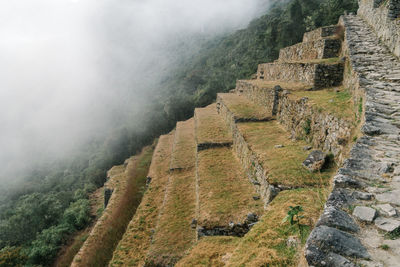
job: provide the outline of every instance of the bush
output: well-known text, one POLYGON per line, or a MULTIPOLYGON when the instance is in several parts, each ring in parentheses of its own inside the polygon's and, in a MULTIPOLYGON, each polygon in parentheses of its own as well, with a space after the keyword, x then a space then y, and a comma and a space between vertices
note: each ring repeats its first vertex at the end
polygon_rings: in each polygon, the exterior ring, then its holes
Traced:
POLYGON ((28 258, 22 253, 22 251, 21 247, 9 247, 7 246, 0 250, 0 267, 7 267, 12 266, 16 267, 23 266, 28 258))
POLYGON ((74 229, 70 225, 66 224, 62 224, 60 225, 51 227, 45 230, 38 236, 36 240, 32 242, 29 253, 29 262, 33 264, 44 264, 46 265, 51 263, 57 255, 60 248, 64 243, 68 234, 72 233, 74 229))
POLYGON ((63 217, 63 222, 69 225, 78 230, 83 228, 90 220, 90 215, 89 217, 90 209, 90 205, 88 200, 86 199, 81 199, 77 201, 72 203, 71 204, 65 211, 63 217))

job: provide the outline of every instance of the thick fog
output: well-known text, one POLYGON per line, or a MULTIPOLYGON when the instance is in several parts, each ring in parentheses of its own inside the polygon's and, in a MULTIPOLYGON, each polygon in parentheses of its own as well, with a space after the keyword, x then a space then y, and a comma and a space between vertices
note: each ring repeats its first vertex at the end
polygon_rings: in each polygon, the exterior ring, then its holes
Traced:
POLYGON ((124 114, 137 114, 146 98, 146 90, 154 89, 160 79, 168 72, 179 57, 188 55, 196 49, 196 36, 210 36, 224 34, 246 26, 250 20, 266 9, 267 0, 67 0, 5 0, 0 3, 0 179, 13 179, 10 171, 21 170, 45 159, 62 157, 93 136, 105 133, 109 127, 124 123, 124 114))

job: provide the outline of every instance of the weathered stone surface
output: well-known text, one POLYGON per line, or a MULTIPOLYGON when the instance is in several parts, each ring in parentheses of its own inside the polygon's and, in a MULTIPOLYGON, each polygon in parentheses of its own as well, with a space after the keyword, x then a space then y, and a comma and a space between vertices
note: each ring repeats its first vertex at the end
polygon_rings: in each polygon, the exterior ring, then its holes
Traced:
POLYGON ((379 205, 376 205, 376 206, 384 215, 389 216, 396 216, 397 213, 395 208, 393 207, 389 204, 383 204, 379 205))
POLYGON ((327 207, 331 206, 335 207, 339 209, 343 207, 347 207, 355 202, 354 198, 349 190, 340 188, 335 188, 331 193, 328 198, 326 205, 327 207))
POLYGON ((316 89, 340 85, 343 79, 343 73, 344 67, 341 62, 333 64, 307 63, 288 63, 277 62, 273 63, 260 64, 258 67, 257 78, 261 80, 272 80, 286 82, 298 82, 307 84, 312 86, 316 89))
POLYGON ((358 206, 354 209, 353 214, 353 216, 362 221, 368 222, 372 222, 375 219, 376 215, 376 210, 372 208, 363 206, 358 206))
POLYGON ((331 227, 323 226, 318 227, 314 228, 307 241, 306 250, 305 255, 307 260, 310 265, 320 266, 324 266, 322 262, 326 262, 326 258, 330 253, 334 253, 346 257, 362 258, 366 259, 370 258, 370 256, 365 248, 357 238, 349 234, 331 227))
POLYGON ((392 191, 386 192, 381 194, 377 194, 376 197, 376 199, 380 202, 384 202, 389 203, 400 206, 400 190, 394 190, 392 191))
POLYGON ((316 227, 323 225, 339 229, 339 230, 351 232, 357 232, 359 231, 359 227, 347 213, 334 207, 327 207, 324 211, 317 223, 316 227))
POLYGON ((307 42, 314 41, 320 39, 324 37, 333 36, 336 32, 338 28, 338 26, 336 25, 331 25, 333 26, 328 26, 322 27, 312 31, 308 32, 305 33, 303 37, 303 42, 307 42))
POLYGON ((299 43, 295 45, 281 49, 279 56, 279 61, 287 61, 285 62, 295 61, 310 60, 317 59, 330 58, 337 57, 341 47, 341 40, 332 38, 325 38, 317 40, 308 42, 299 43))
POLYGON ((375 226, 382 230, 386 231, 387 232, 391 232, 396 230, 400 228, 400 221, 393 219, 380 217, 375 220, 375 226))
POLYGON ((303 166, 307 168, 309 171, 314 172, 321 170, 325 162, 326 156, 327 155, 323 152, 319 150, 315 150, 311 152, 307 158, 303 163, 303 166))
POLYGON ((346 175, 339 174, 334 177, 333 182, 335 187, 344 188, 362 188, 366 185, 364 183, 347 175, 346 175))

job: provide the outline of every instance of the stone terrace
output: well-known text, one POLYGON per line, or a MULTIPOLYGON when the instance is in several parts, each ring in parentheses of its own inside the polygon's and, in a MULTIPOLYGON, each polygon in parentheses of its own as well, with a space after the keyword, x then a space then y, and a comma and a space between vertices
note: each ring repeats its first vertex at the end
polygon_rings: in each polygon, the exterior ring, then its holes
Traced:
MULTIPOLYGON (((257 80, 238 81, 236 89, 228 93, 218 94, 216 103, 204 108, 196 109, 194 119, 177 123, 173 144, 170 135, 167 143, 164 136, 160 141, 171 146, 164 161, 154 156, 164 172, 158 174, 153 166, 151 176, 163 178, 152 180, 140 206, 128 229, 131 236, 125 236, 114 255, 114 265, 131 265, 130 254, 139 265, 154 266, 168 266, 198 262, 202 256, 213 257, 213 261, 230 266, 256 265, 263 263, 279 266, 295 264, 305 237, 293 230, 290 225, 281 223, 289 208, 298 205, 304 207, 307 227, 313 227, 321 211, 330 182, 337 170, 335 164, 326 164, 321 171, 310 172, 301 165, 311 150, 318 149, 331 154, 339 166, 347 155, 362 114, 358 109, 365 100, 366 111, 364 133, 377 136, 359 138, 344 166, 334 180, 335 188, 326 206, 327 224, 322 218, 312 234, 308 245, 307 258, 312 265, 321 266, 334 255, 333 267, 349 261, 346 257, 368 258, 374 255, 374 250, 363 246, 367 241, 359 238, 357 232, 370 231, 376 226, 359 224, 346 212, 351 210, 357 216, 368 215, 372 206, 392 214, 393 210, 384 204, 394 204, 395 188, 381 188, 398 182, 392 174, 400 173, 396 161, 384 158, 398 156, 400 152, 391 146, 399 143, 396 122, 399 113, 391 110, 397 107, 397 82, 382 69, 372 73, 377 67, 368 65, 379 56, 381 69, 391 56, 382 48, 377 47, 377 41, 358 19, 350 16, 343 21, 346 27, 346 45, 354 49, 339 50, 340 39, 333 36, 341 28, 336 26, 325 27, 304 35, 303 43, 282 50, 281 57, 277 62, 259 65, 257 80), (342 86, 343 74, 347 85, 351 83, 359 70, 365 74, 353 89, 342 86), (221 241, 233 257, 225 257, 216 246, 221 241), (332 243, 328 238, 338 232, 345 243, 332 243), (330 222, 330 213, 349 223, 345 225, 330 222), (288 247, 289 234, 295 235, 296 247, 288 247), (328 250, 335 245, 346 249, 345 253, 328 250), (350 65, 340 58, 339 53, 350 56, 350 65), (341 199, 347 199, 359 207, 342 204, 341 199), (378 190, 380 202, 370 202, 378 190), (373 87, 365 96, 360 88, 373 87), (134 254, 126 245, 130 243, 135 244, 134 254), (376 79, 376 84, 363 83, 368 79, 376 79), (356 29, 363 33, 361 37, 354 35, 356 29), (341 187, 359 188, 356 192, 341 187), (141 238, 144 243, 140 246, 136 238, 141 238), (224 235, 235 236, 230 238, 220 238, 224 235), (146 229, 144 234, 140 234, 140 228, 146 229), (371 114, 372 109, 380 115, 371 114)), ((380 215, 375 222, 382 228, 388 225, 385 220, 397 220, 380 215)), ((397 61, 390 60, 391 67, 396 67, 397 61)))

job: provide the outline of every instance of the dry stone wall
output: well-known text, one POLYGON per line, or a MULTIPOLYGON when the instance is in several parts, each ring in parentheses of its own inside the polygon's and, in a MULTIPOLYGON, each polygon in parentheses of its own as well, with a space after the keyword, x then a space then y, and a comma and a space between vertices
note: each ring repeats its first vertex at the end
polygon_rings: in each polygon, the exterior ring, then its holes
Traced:
POLYGON ((279 61, 293 61, 310 60, 317 59, 330 58, 337 57, 341 47, 341 41, 337 39, 328 38, 318 40, 304 43, 300 43, 292 46, 281 49, 279 56, 279 61))
POLYGON ((284 82, 298 82, 313 85, 315 89, 327 87, 336 86, 341 84, 343 77, 343 71, 344 67, 342 63, 336 64, 326 64, 304 63, 267 63, 258 65, 257 78, 263 80, 272 80, 270 81, 278 80, 284 82))
POLYGON ((280 94, 277 116, 278 121, 290 132, 292 137, 298 139, 304 139, 311 143, 314 148, 320 149, 326 152, 331 152, 335 157, 339 163, 343 161, 343 157, 342 152, 350 140, 350 137, 352 133, 353 126, 350 122, 327 113, 318 111, 318 110, 310 105, 307 98, 293 98, 288 91, 285 91, 280 94))
POLYGON ((399 17, 400 11, 400 0, 389 0, 385 1, 379 0, 359 0, 359 6, 358 15, 362 17, 374 30, 378 36, 385 44, 390 50, 393 53, 398 57, 400 56, 400 22, 397 18, 399 17))
POLYGON ((308 42, 317 40, 321 38, 331 36, 335 34, 337 30, 337 26, 329 26, 325 27, 319 28, 313 31, 305 33, 303 37, 303 42, 308 42))
POLYGON ((239 130, 236 124, 237 122, 234 115, 227 107, 223 102, 221 98, 217 96, 217 108, 218 112, 223 118, 227 124, 230 128, 233 136, 233 148, 238 156, 241 163, 252 183, 254 184, 257 191, 260 195, 263 201, 265 206, 273 199, 276 195, 279 190, 272 185, 269 184, 267 180, 266 172, 257 158, 257 156, 249 147, 243 136, 239 130))
POLYGON ((257 86, 250 82, 246 81, 237 81, 236 92, 243 95, 257 104, 267 107, 271 114, 276 115, 277 120, 285 127, 287 131, 291 133, 291 137, 295 139, 304 139, 311 143, 313 147, 333 154, 340 163, 344 160, 342 152, 348 143, 354 127, 351 122, 340 118, 334 115, 319 111, 309 103, 307 98, 297 98, 291 95, 289 91, 276 90, 276 88, 264 88, 257 86))

